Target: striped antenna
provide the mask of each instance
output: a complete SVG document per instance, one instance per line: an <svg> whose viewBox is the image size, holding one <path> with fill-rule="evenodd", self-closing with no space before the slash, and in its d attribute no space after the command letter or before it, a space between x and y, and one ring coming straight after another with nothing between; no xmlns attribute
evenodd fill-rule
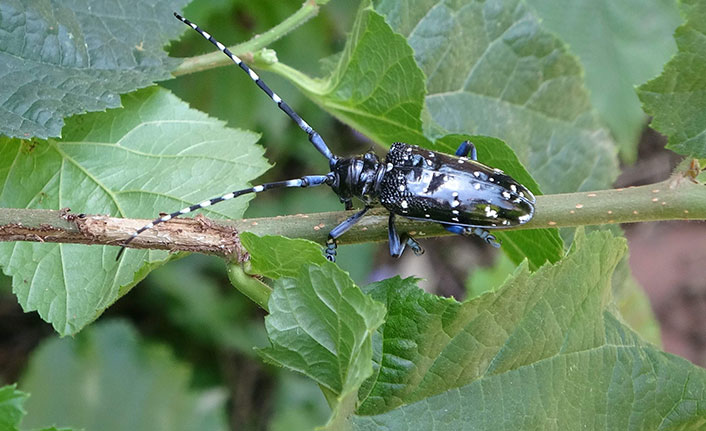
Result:
<svg viewBox="0 0 706 431"><path fill-rule="evenodd" d="M221 43L215 39L207 32L202 29L194 23L174 12L174 16L181 21L192 28L202 36L214 45L244 71L257 85L261 89L277 104L279 108L289 116L302 130L308 134L309 140L320 153L329 160L330 167L333 168L338 158L333 154L319 134L305 121L285 102L264 83L257 74Z"/></svg>
<svg viewBox="0 0 706 431"><path fill-rule="evenodd" d="M156 219L135 231L123 244L116 258L117 261L124 251L127 245L135 239L138 235L147 230L152 229L155 225L166 222L177 217L203 208L208 207L223 201L229 200L242 195L250 193L259 193L268 190L277 188L310 187L317 186L326 183L330 183L334 180L333 173L326 175L315 175L307 176L297 179L267 183L231 192L221 196L204 201Z"/></svg>

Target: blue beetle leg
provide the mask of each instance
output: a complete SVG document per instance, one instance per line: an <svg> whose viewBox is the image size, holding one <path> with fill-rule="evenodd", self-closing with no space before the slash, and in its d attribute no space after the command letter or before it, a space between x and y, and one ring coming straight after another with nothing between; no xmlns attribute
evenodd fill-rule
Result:
<svg viewBox="0 0 706 431"><path fill-rule="evenodd" d="M417 256L422 255L425 251L417 241L406 233L398 235L394 222L395 218L395 213L390 213L388 224L388 232L390 255L393 257L400 257L403 253L406 246L409 246Z"/></svg>
<svg viewBox="0 0 706 431"><path fill-rule="evenodd" d="M350 210L353 208L353 204L352 199L348 199L340 198L341 202L345 205L345 210Z"/></svg>
<svg viewBox="0 0 706 431"><path fill-rule="evenodd" d="M420 256L424 254L424 250L420 244L413 238L407 234L404 234L402 237L403 240L406 236L406 244L412 249L416 256Z"/></svg>
<svg viewBox="0 0 706 431"><path fill-rule="evenodd" d="M326 258L331 262L335 262L336 257L336 247L337 249L336 239L340 237L359 221L359 219L372 207L366 206L365 208L351 216L330 231L328 237L324 253Z"/></svg>
<svg viewBox="0 0 706 431"><path fill-rule="evenodd" d="M458 148L455 154L460 157L464 157L470 155L470 159L476 161L477 159L477 152L474 144L469 141L463 141Z"/></svg>
<svg viewBox="0 0 706 431"><path fill-rule="evenodd" d="M497 241L496 237L487 230L480 228L474 228L471 233L471 234L479 237L492 246L498 249L501 245L499 241Z"/></svg>
<svg viewBox="0 0 706 431"><path fill-rule="evenodd" d="M498 248L502 245L497 240L495 236L491 234L488 230L476 227L476 228L460 226L461 225L450 225L442 224L443 227L448 231L458 235L467 236L477 236L495 248Z"/></svg>
<svg viewBox="0 0 706 431"><path fill-rule="evenodd" d="M402 242L399 236L396 231L396 228L394 222L395 217L394 213L390 213L388 224L388 229L389 249L391 257L400 257L404 251L407 242Z"/></svg>

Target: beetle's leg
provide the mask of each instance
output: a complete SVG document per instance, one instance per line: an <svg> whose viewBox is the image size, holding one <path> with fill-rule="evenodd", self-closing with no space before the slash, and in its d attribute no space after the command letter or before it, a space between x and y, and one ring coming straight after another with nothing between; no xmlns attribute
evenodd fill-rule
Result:
<svg viewBox="0 0 706 431"><path fill-rule="evenodd" d="M497 240L495 236L493 235L487 230L477 227L468 227L457 225L452 225L442 224L443 227L448 231L458 235L467 236L477 236L495 248L498 248L502 245Z"/></svg>
<svg viewBox="0 0 706 431"><path fill-rule="evenodd" d="M325 256L330 262L335 262L336 250L337 246L336 239L340 237L359 221L362 216L372 207L366 206L365 208L351 216L337 226L332 229L329 233L325 251L324 250Z"/></svg>
<svg viewBox="0 0 706 431"><path fill-rule="evenodd" d="M469 141L463 141L460 145L455 154L460 157L464 157L470 155L470 159L476 161L477 159L477 152L474 144Z"/></svg>
<svg viewBox="0 0 706 431"><path fill-rule="evenodd" d="M352 199L348 198L340 198L341 202L344 203L345 207L345 210L350 210L353 208L353 204Z"/></svg>
<svg viewBox="0 0 706 431"><path fill-rule="evenodd" d="M395 213L390 213L388 225L389 249L392 257L400 257L403 253L406 246L409 246L417 256L422 255L424 250L419 243L406 233L398 236L394 222L395 217Z"/></svg>

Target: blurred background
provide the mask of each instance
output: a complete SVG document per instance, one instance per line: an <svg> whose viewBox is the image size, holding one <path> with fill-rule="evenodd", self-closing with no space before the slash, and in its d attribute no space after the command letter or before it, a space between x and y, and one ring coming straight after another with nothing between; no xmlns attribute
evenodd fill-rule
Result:
<svg viewBox="0 0 706 431"><path fill-rule="evenodd" d="M52 405L50 401L81 379L47 379L46 369L75 373L90 369L96 377L111 373L153 383L152 396L174 396L173 391L188 391L203 411L219 411L198 424L203 429L285 430L308 429L325 422L329 412L321 392L312 382L287 371L263 364L252 348L267 345L263 324L264 313L230 286L220 259L193 255L155 271L73 340L57 340L52 330L36 313L24 314L11 291L11 280L0 277L0 384L19 382L19 388L31 393L25 425L46 425L68 408L90 408L79 401L72 407ZM704 367L706 361L706 223L666 222L623 226L630 248L630 264L634 278L645 289L660 325L663 348ZM218 68L161 83L195 108L228 122L228 126L262 132L261 144L274 167L257 182L294 178L327 171L325 160L309 145L305 135L235 68ZM437 294L464 299L493 286L498 286L514 268L500 253L478 241L460 238L424 240L425 255L419 258L409 253L399 260L390 259L386 243L340 246L339 263L359 285L396 275L421 277L425 288ZM357 2L333 1L323 7L318 16L272 46L281 61L314 77L320 69L320 61L341 50L358 8ZM300 8L300 1L254 2L217 0L196 2L185 9L184 14L228 45L243 41L275 25ZM363 153L373 145L364 137L340 123L302 96L291 84L273 74L263 73L264 80L324 137L334 152L341 154ZM634 163L625 165L615 187L648 184L666 179L681 158L664 148L665 138L645 127L640 137ZM278 190L258 195L246 214L248 218L300 213L341 210L340 201L327 187L304 190ZM191 31L170 47L171 56L186 57L211 52L213 47ZM157 358L167 357L174 377L160 383ZM100 331L115 343L104 345L90 331ZM122 424L103 421L101 429L128 429ZM132 383L126 390L134 393L149 386ZM122 359L119 347L136 354ZM149 429L145 421L129 429Z"/></svg>

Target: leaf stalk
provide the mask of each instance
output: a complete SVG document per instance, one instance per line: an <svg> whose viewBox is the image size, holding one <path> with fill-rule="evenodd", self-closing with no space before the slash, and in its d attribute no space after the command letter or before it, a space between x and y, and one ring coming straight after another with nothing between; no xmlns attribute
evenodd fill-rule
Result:
<svg viewBox="0 0 706 431"><path fill-rule="evenodd" d="M315 1L306 0L296 12L288 17L283 21L262 34L256 36L245 42L237 44L229 48L235 55L243 57L256 52L270 45L318 14L320 7ZM218 51L206 54L183 59L183 62L171 73L176 77L232 64L231 60Z"/></svg>

